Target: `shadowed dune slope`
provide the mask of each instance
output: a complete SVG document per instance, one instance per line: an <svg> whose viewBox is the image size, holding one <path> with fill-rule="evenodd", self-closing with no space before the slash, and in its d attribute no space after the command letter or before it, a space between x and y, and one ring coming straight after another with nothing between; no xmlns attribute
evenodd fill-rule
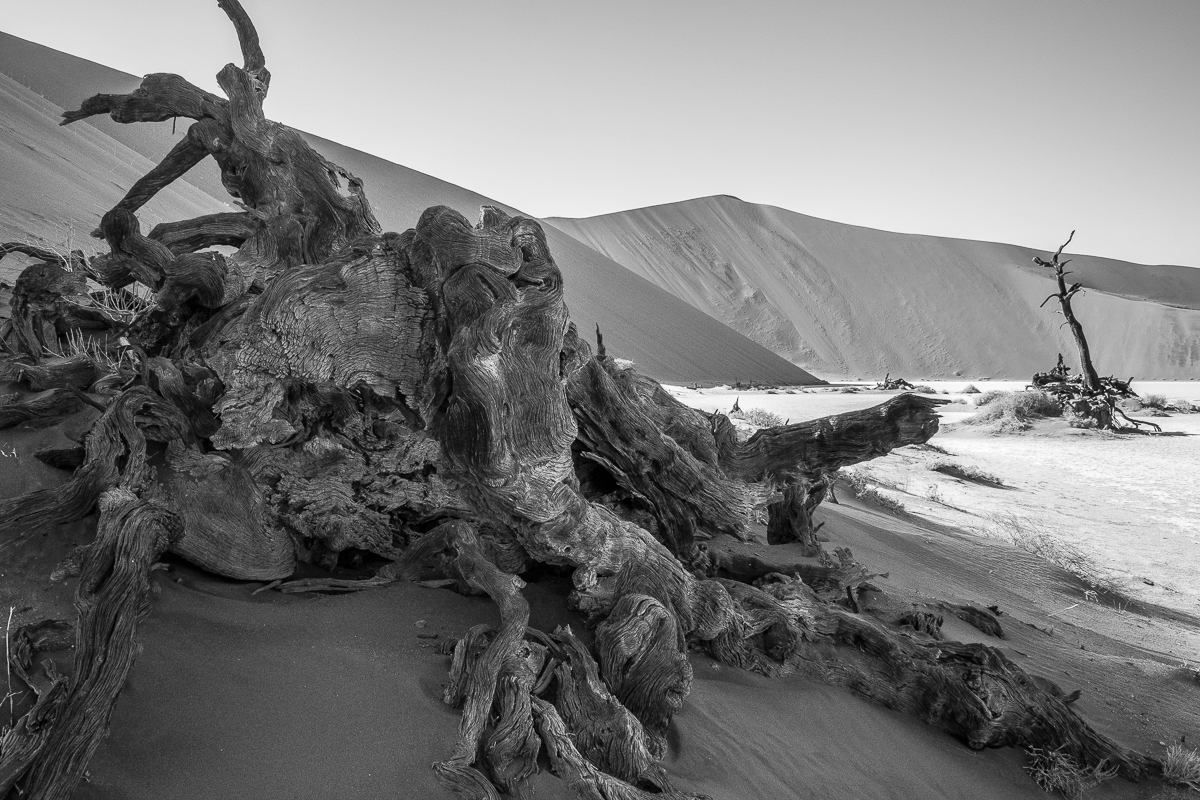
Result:
<svg viewBox="0 0 1200 800"><path fill-rule="evenodd" d="M1022 379L1054 365L1058 351L1077 369L1076 351L1061 317L1038 305L1055 289L1049 271L1032 264L1032 257L1046 252L1013 245L888 232L823 220L726 196L716 196L583 219L553 219L554 224L592 247L778 353L819 374L882 377L886 371L913 378L987 375ZM1075 309L1086 330L1097 369L1103 374L1150 379L1179 379L1200 376L1200 269L1178 266L1145 266L1090 256L1073 256L1071 281L1081 281L1090 290L1076 297Z"/></svg>
<svg viewBox="0 0 1200 800"><path fill-rule="evenodd" d="M0 32L0 240L33 238L99 248L87 235L130 186L164 156L185 131L191 120L153 124L119 125L104 116L63 128L57 126L60 112L94 93L131 91L140 79ZM815 383L815 379L794 365L548 225L551 248L563 272L570 312L582 335L590 339L599 323L612 355L633 359L645 373L666 381L754 381L789 384ZM314 148L363 179L377 215L386 230L403 230L414 225L421 211L432 205L446 204L472 218L482 203L515 210L477 193L306 133ZM234 208L220 184L215 164L208 159L139 212L144 226ZM11 265L0 276L11 283Z"/></svg>

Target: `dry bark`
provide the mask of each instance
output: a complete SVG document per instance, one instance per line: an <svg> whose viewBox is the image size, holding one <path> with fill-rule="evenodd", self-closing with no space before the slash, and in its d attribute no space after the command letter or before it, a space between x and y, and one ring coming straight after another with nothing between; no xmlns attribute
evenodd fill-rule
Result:
<svg viewBox="0 0 1200 800"><path fill-rule="evenodd" d="M76 597L79 616L74 665L67 694L44 735L24 781L23 795L38 800L65 800L74 792L93 754L107 732L108 722L136 654L135 632L140 621L149 611L149 566L167 549L173 534L169 513L140 499L128 488L108 490L100 501L100 523L96 539L85 562Z"/></svg>
<svg viewBox="0 0 1200 800"><path fill-rule="evenodd" d="M100 221L110 252L85 264L87 272L115 290L136 282L156 292L152 306L122 328L134 366L90 376L44 362L35 347L79 326L79 277L56 262L31 266L17 340L29 358L10 368L104 409L86 442L83 462L64 486L0 504L0 528L49 526L101 510L100 535L88 549L80 589L79 652L62 701L24 724L20 747L3 745L0 775L36 798L66 796L99 741L132 658L135 623L146 610L149 565L168 549L216 573L244 579L280 580L301 560L328 566L366 554L389 561L372 580L291 581L282 590L353 590L433 575L463 591L488 594L501 608L501 628L473 627L455 647L445 700L463 709L457 742L436 771L462 797L522 796L541 751L582 798L685 797L665 774L666 731L691 687L690 649L703 650L724 663L773 675L798 671L922 718L975 746L1057 746L1086 765L1106 759L1134 777L1156 765L1105 738L993 648L933 641L933 623L880 621L862 612L857 598L872 578L843 550L836 561L819 549L813 515L837 469L928 439L937 431L936 401L904 394L874 408L761 431L740 442L727 418L687 409L654 382L583 343L569 320L560 273L539 223L485 206L476 225L446 206L427 209L410 231L380 235L360 182L310 149L297 134L261 114L270 78L252 23L236 0L220 0L239 35L245 64L225 66L217 77L226 98L203 92L176 75L150 75L129 95L97 95L64 116L64 124L102 112L123 123L183 116L196 120L184 140ZM135 212L156 192L211 154L246 212L161 225L144 236ZM520 574L535 561L572 569L571 605L595 625L595 652L565 628L550 634L530 630ZM754 506L768 504L770 541L799 541L822 560L789 562L734 557L706 546L715 535L747 536ZM238 247L230 256L196 252L214 243Z"/></svg>
<svg viewBox="0 0 1200 800"><path fill-rule="evenodd" d="M24 398L15 397L0 403L0 429L11 427L24 422L34 420L47 424L60 420L77 412L83 406L76 394L66 389L50 389Z"/></svg>

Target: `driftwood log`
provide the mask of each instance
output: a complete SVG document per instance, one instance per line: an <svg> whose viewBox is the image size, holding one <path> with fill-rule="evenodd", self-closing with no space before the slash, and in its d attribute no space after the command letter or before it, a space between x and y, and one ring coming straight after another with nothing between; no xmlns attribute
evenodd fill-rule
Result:
<svg viewBox="0 0 1200 800"><path fill-rule="evenodd" d="M174 552L219 575L279 584L300 561L331 567L343 559L374 558L376 576L358 582L319 579L282 584L281 590L356 590L422 576L490 597L500 606L501 626L472 628L455 646L445 701L463 709L459 737L436 768L444 783L463 797L520 796L543 751L556 773L587 798L685 797L662 768L668 726L691 687L690 649L766 674L802 673L919 717L971 745L1059 748L1086 766L1106 761L1135 778L1158 765L1097 733L1059 698L990 646L939 641L935 625L885 621L860 612L856 597L870 577L844 549L834 559L820 549L812 518L837 469L928 439L937 431L936 401L905 393L871 409L763 430L741 441L727 418L684 407L654 381L593 350L577 334L564 304L562 278L538 222L485 207L474 225L449 207L431 207L405 233L380 233L361 182L261 113L270 78L254 27L237 0L219 0L239 35L245 63L220 70L221 98L172 75L149 75L128 95L97 95L64 116L64 124L103 112L124 123L180 117L195 120L184 139L100 221L109 253L90 260L42 252L22 278L2 371L26 393L0 409L0 423L81 413L96 419L82 449L60 460L75 472L64 486L0 503L0 529L32 530L100 513L99 536L79 556L77 648L70 676L26 674L40 701L0 742L0 793L38 799L68 797L101 739L135 652L135 625L149 608L148 574L160 553ZM135 213L152 195L209 155L246 211L156 226L144 235ZM531 630L520 574L538 562L570 570L574 588L567 602L595 626L594 650L567 629ZM748 537L755 507L766 504L771 542L799 541L808 560L737 559L708 549L706 541L720 534ZM127 314L104 314L108 297L88 290L87 276L113 293L135 289L150 299ZM43 350L82 329L89 347L55 362ZM230 256L206 249L216 244L237 247Z"/></svg>

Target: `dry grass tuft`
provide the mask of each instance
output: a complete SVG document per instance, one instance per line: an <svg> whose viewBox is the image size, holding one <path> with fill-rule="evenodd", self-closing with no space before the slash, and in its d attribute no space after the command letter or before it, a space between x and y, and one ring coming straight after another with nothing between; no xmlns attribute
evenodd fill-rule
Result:
<svg viewBox="0 0 1200 800"><path fill-rule="evenodd" d="M1079 548L1055 536L1041 524L1009 512L989 516L991 525L988 534L1009 542L1020 549L1024 550L1077 577L1092 589L1101 591L1113 597L1125 599L1126 583L1111 571L1101 566L1089 555Z"/></svg>
<svg viewBox="0 0 1200 800"><path fill-rule="evenodd" d="M1069 755L1063 752L1061 748L1053 750L1047 750L1040 748L1028 748L1026 752L1033 762L1025 768L1037 784L1048 793L1060 792L1070 800L1080 800L1087 791L1116 776L1118 770L1115 766L1107 768L1107 762L1103 761L1090 769L1083 768Z"/></svg>
<svg viewBox="0 0 1200 800"><path fill-rule="evenodd" d="M741 419L759 427L777 427L786 424L784 418L777 414L763 409L756 408L740 409L740 408L731 412L729 416L735 418Z"/></svg>
<svg viewBox="0 0 1200 800"><path fill-rule="evenodd" d="M857 498L882 508L894 514L902 514L908 511L902 502L880 492L877 486L872 485L864 471L849 469L839 471L839 477L846 483Z"/></svg>
<svg viewBox="0 0 1200 800"><path fill-rule="evenodd" d="M979 412L965 420L961 424L977 426L987 426L995 433L1010 433L1028 430L1032 425L1033 421L1052 416L1060 416L1062 412L1060 407L1050 395L1040 391L1023 391L1021 392L990 392L980 397L977 404L980 408Z"/></svg>
<svg viewBox="0 0 1200 800"><path fill-rule="evenodd" d="M1149 394L1141 398L1141 402L1142 406L1163 411L1168 410L1168 404L1166 396L1161 394Z"/></svg>
<svg viewBox="0 0 1200 800"><path fill-rule="evenodd" d="M80 355L85 355L101 368L113 372L119 372L123 369L131 369L135 366L129 350L123 349L114 354L107 345L96 338L87 337L78 329L73 329L64 337L65 341L56 348L45 347L46 355L67 358Z"/></svg>
<svg viewBox="0 0 1200 800"><path fill-rule="evenodd" d="M1200 791L1200 751L1186 748L1180 744L1168 746L1163 763L1163 778L1169 783L1187 787L1196 791Z"/></svg>
<svg viewBox="0 0 1200 800"><path fill-rule="evenodd" d="M104 288L89 293L89 302L68 301L78 306L92 309L99 312L111 322L121 326L130 326L138 316L144 314L155 305L154 295L149 289L136 283L133 288L110 289Z"/></svg>
<svg viewBox="0 0 1200 800"><path fill-rule="evenodd" d="M970 465L963 465L948 461L938 460L929 463L928 469L967 481L980 484L997 487L1005 487L1004 482L999 477Z"/></svg>

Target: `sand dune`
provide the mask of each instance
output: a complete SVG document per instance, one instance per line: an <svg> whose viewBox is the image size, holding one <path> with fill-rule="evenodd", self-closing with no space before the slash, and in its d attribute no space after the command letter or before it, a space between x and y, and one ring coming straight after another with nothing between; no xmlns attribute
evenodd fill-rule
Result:
<svg viewBox="0 0 1200 800"><path fill-rule="evenodd" d="M886 232L828 221L720 195L584 219L553 219L554 224L606 255L791 360L823 376L883 377L885 371L914 378L988 376L1024 379L1053 365L1059 351L1073 364L1075 350L1061 317L1038 305L1053 289L1048 273L1030 262L1043 251L1012 245ZM1200 269L1176 266L1145 266L1090 256L1077 256L1070 267L1089 290L1075 301L1100 373L1163 380L1196 377L1200 372Z"/></svg>
<svg viewBox="0 0 1200 800"><path fill-rule="evenodd" d="M172 123L119 125L104 117L65 128L57 127L59 113L94 93L132 90L139 78L0 33L0 239L44 238L57 243L72 235L75 243L85 242L103 212L114 205L135 180L150 169L182 135L190 121L181 120L172 134ZM563 273L572 320L590 340L598 323L613 354L636 361L644 372L667 381L733 381L738 379L791 384L814 383L812 376L559 231L548 229L550 244ZM313 146L363 179L376 213L386 230L403 230L413 225L424 208L440 204L452 206L472 219L481 204L506 205L446 182L310 135ZM140 215L146 228L156 222L233 209L210 159L148 205ZM11 283L10 270L0 274Z"/></svg>

